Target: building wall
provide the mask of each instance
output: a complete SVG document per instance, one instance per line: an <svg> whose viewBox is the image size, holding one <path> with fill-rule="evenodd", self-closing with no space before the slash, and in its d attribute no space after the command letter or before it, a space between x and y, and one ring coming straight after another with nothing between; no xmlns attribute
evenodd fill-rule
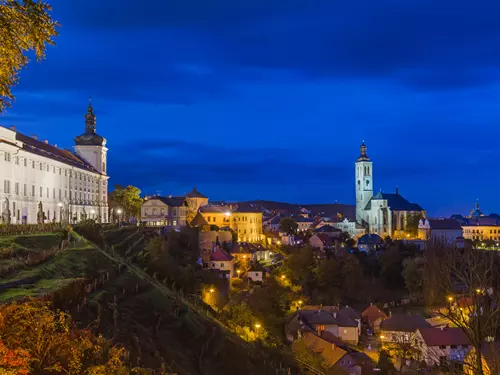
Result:
<svg viewBox="0 0 500 375"><path fill-rule="evenodd" d="M156 226L164 226L172 228L180 228L187 225L186 219L187 207L181 206L169 206L159 199L149 199L142 204L141 211L141 221L145 222L147 225Z"/></svg>
<svg viewBox="0 0 500 375"><path fill-rule="evenodd" d="M228 245L232 243L232 232L228 231L207 231L205 232L200 232L199 236L200 246L200 250L212 250L214 245L218 238L220 243L223 244L225 241Z"/></svg>
<svg viewBox="0 0 500 375"><path fill-rule="evenodd" d="M186 199L188 203L189 208L195 212L197 212L198 211L200 207L207 205L208 205L208 198L196 198L186 197Z"/></svg>
<svg viewBox="0 0 500 375"><path fill-rule="evenodd" d="M317 248L322 251L324 250L324 245L322 241L317 235L313 235L310 239L309 241L310 245L314 248Z"/></svg>
<svg viewBox="0 0 500 375"><path fill-rule="evenodd" d="M338 327L338 336L342 341L353 344L357 345L359 340L359 331L358 327Z"/></svg>
<svg viewBox="0 0 500 375"><path fill-rule="evenodd" d="M500 226L463 226L463 236L465 239L482 241L483 240L489 240L500 241Z"/></svg>
<svg viewBox="0 0 500 375"><path fill-rule="evenodd" d="M261 271L250 271L248 272L248 276L253 282L258 281L262 282L263 280L263 272Z"/></svg>
<svg viewBox="0 0 500 375"><path fill-rule="evenodd" d="M216 269L222 271L229 271L231 279L234 275L234 264L233 260L229 261L210 261L210 268L212 269Z"/></svg>
<svg viewBox="0 0 500 375"><path fill-rule="evenodd" d="M439 346L427 346L422 336L418 330L415 336L415 341L417 349L421 351L421 358L425 361L428 366L434 366L435 364L439 365L441 357L445 357L450 360L458 361L463 362L467 356L470 351L471 347L469 345L463 346L458 344L455 348L448 345L443 348Z"/></svg>
<svg viewBox="0 0 500 375"><path fill-rule="evenodd" d="M209 225L216 225L219 227L229 227L237 234L239 242L262 242L262 213L229 212L225 213L217 212L202 212L203 216Z"/></svg>
<svg viewBox="0 0 500 375"><path fill-rule="evenodd" d="M6 212L8 198L12 224L26 223L31 224L37 223L38 203L42 202L44 212L47 218L46 222L53 221L60 222L62 217L62 222L72 221L74 217L78 222L84 217L95 219L100 218L102 222L108 222L108 205L107 201L108 185L108 176L95 173L68 165L61 162L22 150L22 143L15 140L16 132L0 127L0 213Z"/></svg>

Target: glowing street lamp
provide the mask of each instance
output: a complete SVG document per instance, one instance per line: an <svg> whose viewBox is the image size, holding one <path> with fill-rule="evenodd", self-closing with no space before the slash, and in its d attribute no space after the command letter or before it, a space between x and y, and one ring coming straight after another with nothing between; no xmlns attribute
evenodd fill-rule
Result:
<svg viewBox="0 0 500 375"><path fill-rule="evenodd" d="M212 288L208 291L211 293L215 292L214 291L214 289Z"/></svg>
<svg viewBox="0 0 500 375"><path fill-rule="evenodd" d="M451 297L448 297L448 299L450 302L453 301L453 297L449 296Z"/></svg>
<svg viewBox="0 0 500 375"><path fill-rule="evenodd" d="M262 326L258 323L256 323L255 326L256 329L258 329Z"/></svg>
<svg viewBox="0 0 500 375"><path fill-rule="evenodd" d="M238 277L240 277L241 270L237 270L236 272L237 272Z"/></svg>
<svg viewBox="0 0 500 375"><path fill-rule="evenodd" d="M281 279L284 280L286 276L285 275L281 275Z"/></svg>

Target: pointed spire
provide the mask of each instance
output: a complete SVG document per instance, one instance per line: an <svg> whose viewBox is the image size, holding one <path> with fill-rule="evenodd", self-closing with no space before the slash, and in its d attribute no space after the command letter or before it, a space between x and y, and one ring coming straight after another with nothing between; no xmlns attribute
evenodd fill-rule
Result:
<svg viewBox="0 0 500 375"><path fill-rule="evenodd" d="M476 199L476 205L475 206L476 210L479 210L479 199Z"/></svg>
<svg viewBox="0 0 500 375"><path fill-rule="evenodd" d="M96 132L96 117L93 111L92 102L92 100L90 96L89 97L88 110L86 115L85 116L85 122L86 126L85 131L86 134L95 134Z"/></svg>

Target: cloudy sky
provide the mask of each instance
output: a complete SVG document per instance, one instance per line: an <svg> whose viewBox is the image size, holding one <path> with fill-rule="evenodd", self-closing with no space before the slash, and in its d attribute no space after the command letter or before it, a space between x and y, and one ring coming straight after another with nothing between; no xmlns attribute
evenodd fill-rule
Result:
<svg viewBox="0 0 500 375"><path fill-rule="evenodd" d="M374 164L374 184L377 191L393 192L397 185L402 195L426 208L433 215L447 215L454 212L468 213L478 197L485 212L499 211L500 161L498 157L500 129L500 1L372 0L345 1L329 0L153 0L141 2L122 0L50 0L54 17L61 25L55 47L49 48L45 62L32 62L22 74L20 83L14 90L17 100L0 122L66 147L72 147L74 136L83 132L87 98L91 95L97 117L97 131L108 139L110 183L137 184L145 193L182 194L194 186L214 200L269 199L301 203L354 202L354 162L364 139Z"/></svg>

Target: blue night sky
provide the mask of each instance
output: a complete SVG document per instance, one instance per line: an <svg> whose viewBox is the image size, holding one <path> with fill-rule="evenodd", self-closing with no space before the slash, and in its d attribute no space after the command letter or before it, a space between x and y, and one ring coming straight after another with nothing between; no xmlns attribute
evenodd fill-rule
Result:
<svg viewBox="0 0 500 375"><path fill-rule="evenodd" d="M0 121L4 125L16 125L20 132L34 134L62 147L72 147L74 136L83 132L88 95L92 95L99 133L108 139L110 183L135 184L145 193L183 194L194 186L214 200L270 199L298 203L354 203L354 163L363 139L374 162L374 183L376 191L394 192L396 185L404 197L423 206L432 216L469 212L478 197L485 213L500 211L498 145L500 133L500 38L500 1L372 0L347 1L317 0L151 0L142 2L121 0L51 0L54 18L61 23L56 47L50 47L45 62L33 62L22 72L20 84L13 90L17 100Z"/></svg>

